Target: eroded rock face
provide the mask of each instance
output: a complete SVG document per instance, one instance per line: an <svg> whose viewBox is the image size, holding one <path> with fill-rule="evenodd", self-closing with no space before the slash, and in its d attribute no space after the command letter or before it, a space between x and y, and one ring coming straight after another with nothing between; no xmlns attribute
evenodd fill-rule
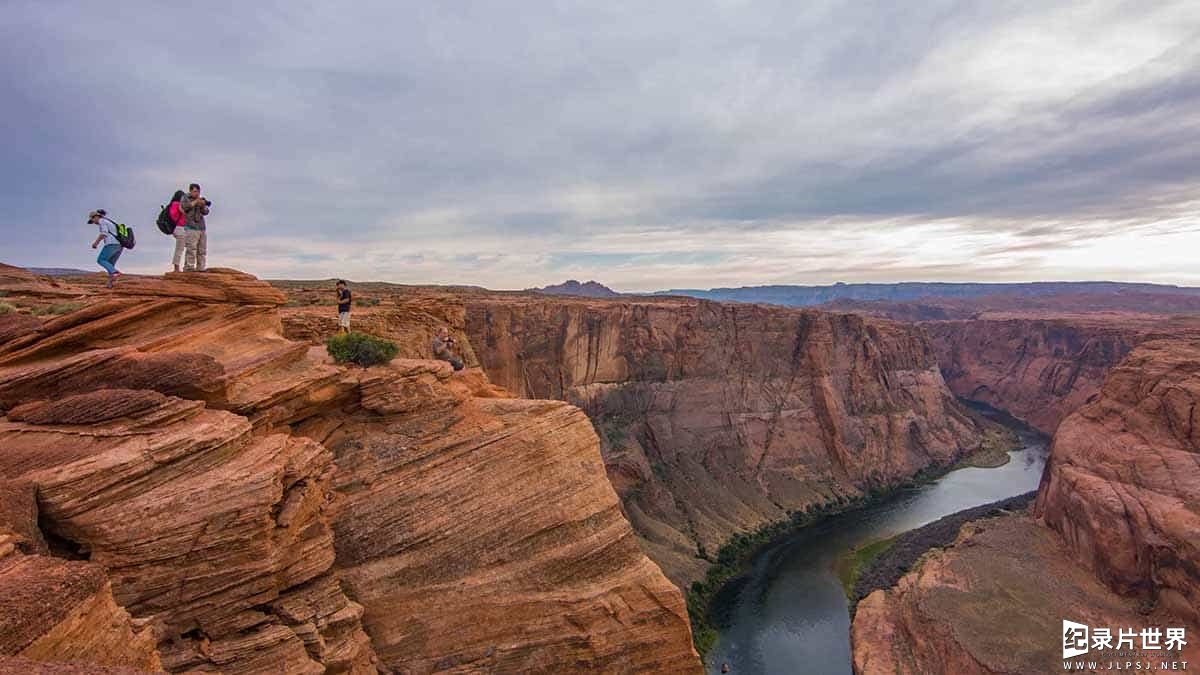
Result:
<svg viewBox="0 0 1200 675"><path fill-rule="evenodd" d="M97 597L87 616L126 609L165 670L226 673L431 672L493 667L558 671L581 667L678 673L698 668L681 595L639 550L603 473L594 433L581 412L563 403L506 400L478 369L455 374L445 362L403 360L371 370L334 366L318 348L283 338L277 291L243 274L219 272L124 280L114 292L91 290L78 308L0 345L0 498L0 545L1 555L73 565L100 575ZM92 638L61 631L56 643L33 658L88 661L96 651L71 651ZM45 552L82 559L67 564ZM35 495L40 513L27 509Z"/></svg>
<svg viewBox="0 0 1200 675"><path fill-rule="evenodd" d="M98 565L53 557L37 525L36 485L28 481L0 480L0 647L0 672L27 672L7 669L6 658L47 660L59 662L80 661L92 664L144 670L158 670L160 664L153 631L144 625L136 626L126 611L114 602L111 586L103 568Z"/></svg>
<svg viewBox="0 0 1200 675"><path fill-rule="evenodd" d="M1097 393L1108 370L1121 361L1134 346L1154 334L1135 326L1092 320L1024 319L1013 318L922 323L933 344L946 382L955 394L1005 410L1045 433L1052 434L1063 419Z"/></svg>
<svg viewBox="0 0 1200 675"><path fill-rule="evenodd" d="M978 442L977 432L944 385L931 349L919 330L889 322L849 315L679 299L598 301L493 295L467 298L467 333L491 380L523 396L564 399L585 408L600 433L608 473L645 548L675 582L682 585L702 575L708 564L698 553L714 554L729 537L787 517L791 511L861 495L869 489L897 484L927 467L948 462Z"/></svg>
<svg viewBox="0 0 1200 675"><path fill-rule="evenodd" d="M335 485L340 498L334 524L338 572L351 595L366 607L365 624L381 660L401 672L691 672L699 669L681 594L640 550L603 470L597 438L587 418L578 409L560 402L500 398L478 371L456 376L446 363L396 361L391 369L371 369L362 376L363 411L350 418L313 419L300 428L332 450L339 468Z"/></svg>
<svg viewBox="0 0 1200 675"><path fill-rule="evenodd" d="M1047 524L1059 532L1071 552L1116 591L1162 605L1200 624L1200 418L1195 411L1200 400L1200 343L1173 340L1148 342L1135 349L1107 378L1098 398L1059 425L1039 495L1037 511Z"/></svg>
<svg viewBox="0 0 1200 675"><path fill-rule="evenodd" d="M1018 675L1064 672L1062 619L1112 629L1115 637L1118 629L1186 626L1189 638L1196 629L1161 607L1147 614L1140 611L1136 600L1116 594L1072 558L1056 534L1023 513L966 524L953 547L930 552L917 569L906 576L892 590L877 590L858 604L852 627L853 671L859 675ZM1151 659L1156 667L1160 661L1191 661L1200 658L1200 647L1191 638L1182 653L1166 659Z"/></svg>
<svg viewBox="0 0 1200 675"><path fill-rule="evenodd" d="M353 610L335 621L329 618L351 605L330 573L334 552L328 513L333 466L330 452L315 442L288 434L287 422L322 404L349 396L354 384L340 385L342 370L307 360L307 347L282 339L274 306L283 296L250 276L219 271L160 282L137 278L123 290L93 298L78 310L47 322L35 333L0 346L0 447L0 473L35 485L42 527L65 553L86 559L111 582L111 597L140 624L155 625L163 666L170 670L220 670L228 674L284 667L286 671L320 673L333 666L356 672L374 672L369 643ZM286 598L330 596L330 582L341 601L320 600L330 611L300 619L277 604ZM70 635L38 658L72 654Z"/></svg>

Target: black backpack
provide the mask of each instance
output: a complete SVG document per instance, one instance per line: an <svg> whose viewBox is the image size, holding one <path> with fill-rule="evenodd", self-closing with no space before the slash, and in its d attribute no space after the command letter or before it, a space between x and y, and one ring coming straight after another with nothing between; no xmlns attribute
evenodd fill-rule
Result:
<svg viewBox="0 0 1200 675"><path fill-rule="evenodd" d="M175 227L176 227L169 214L169 204L161 207L160 212L157 218L156 224L159 230L164 234L169 235L173 235Z"/></svg>
<svg viewBox="0 0 1200 675"><path fill-rule="evenodd" d="M109 221L114 227L116 239L121 246L126 249L133 249L136 244L136 240L133 229L122 223L118 223L109 218L105 217L104 219Z"/></svg>

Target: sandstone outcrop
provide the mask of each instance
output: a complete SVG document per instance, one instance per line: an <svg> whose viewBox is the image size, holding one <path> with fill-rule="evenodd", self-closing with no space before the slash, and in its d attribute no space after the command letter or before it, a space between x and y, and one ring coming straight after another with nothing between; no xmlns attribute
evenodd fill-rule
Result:
<svg viewBox="0 0 1200 675"><path fill-rule="evenodd" d="M38 276L25 269L0 263L0 289L5 291L6 296L19 296L23 298L42 299L57 299L78 297L84 295L82 291L70 284L47 277Z"/></svg>
<svg viewBox="0 0 1200 675"><path fill-rule="evenodd" d="M698 669L681 595L639 549L603 472L596 437L583 414L564 403L510 400L478 370L454 374L447 363L403 360L368 370L333 365L319 348L285 339L280 314L281 292L232 270L125 280L112 292L86 287L80 309L48 319L0 346L0 547L16 560L68 566L68 577L96 574L89 613L127 612L125 644L150 644L149 654L172 672L433 672L507 668L552 671L579 668L676 672ZM105 663L72 646L106 642L66 631L58 644L32 658ZM109 662L117 666L156 667L157 663ZM41 511L29 514L31 494Z"/></svg>
<svg viewBox="0 0 1200 675"><path fill-rule="evenodd" d="M859 316L748 305L725 305L690 299L590 300L497 294L467 296L467 334L490 380L522 396L568 400L587 411L601 436L607 471L646 550L680 586L701 576L719 547L733 534L748 531L818 504L834 503L899 483L928 467L946 464L978 443L978 432L945 386L929 344L918 329Z"/></svg>
<svg viewBox="0 0 1200 675"><path fill-rule="evenodd" d="M153 631L145 626L135 626L127 612L116 604L104 569L98 565L53 557L37 523L36 486L30 481L0 480L0 609L0 672L26 672L4 663L10 658L16 662L31 659L60 662L75 661L98 665L124 667L139 671L158 671L160 664Z"/></svg>
<svg viewBox="0 0 1200 675"><path fill-rule="evenodd" d="M84 562L70 561L42 555L10 555L0 559L0 605L5 609L0 616L0 654L44 661L76 661L108 666L124 666L143 671L159 671L160 663L152 630L148 628L136 629L127 611L115 604L111 586L102 567Z"/></svg>
<svg viewBox="0 0 1200 675"><path fill-rule="evenodd" d="M929 553L920 565L889 591L876 591L858 604L852 628L853 671L859 675L1022 675L1063 672L1063 619L1112 629L1115 641L1118 629L1188 626L1161 608L1148 612L1132 599L1115 594L1065 552L1060 537L1024 513L966 524L954 546ZM1170 658L1128 659L1129 661L1152 661L1156 669L1161 661L1196 661L1200 656L1193 625L1187 629L1190 645ZM1099 661L1104 669L1112 658L1095 654L1083 661Z"/></svg>
<svg viewBox="0 0 1200 675"><path fill-rule="evenodd" d="M1040 491L1036 512L1061 535L1070 551L1109 586L1124 595L1137 595L1200 625L1200 419L1195 412L1200 401L1200 343L1163 339L1142 344L1109 374L1097 399L1059 425Z"/></svg>
<svg viewBox="0 0 1200 675"><path fill-rule="evenodd" d="M334 554L327 512L333 467L329 451L309 440L288 435L286 421L338 395L339 368L303 362L308 348L281 338L275 308L285 300L278 291L241 273L214 271L206 274L168 275L168 280L131 279L115 291L92 296L81 309L43 322L39 330L0 346L0 444L6 448L0 460L2 474L36 484L42 528L66 550L107 572L114 600L138 621L159 626L162 665L169 670L220 670L227 673L256 672L283 664L289 672L324 672L327 666L372 671L370 647L358 624L348 637L341 626L318 628L318 635L341 650L310 649L312 626L292 621L272 604L310 588L331 572Z"/></svg>
<svg viewBox="0 0 1200 675"><path fill-rule="evenodd" d="M573 669L606 672L686 672L698 668L681 595L640 550L603 471L597 439L585 415L562 402L500 398L478 371L455 376L447 363L400 360L389 370L371 369L362 376L362 413L351 417L314 418L300 428L332 449L339 467L336 488L341 500L334 521L338 571L351 595L367 606L365 621L380 659L407 672L556 672Z"/></svg>
<svg viewBox="0 0 1200 675"><path fill-rule="evenodd" d="M391 295L383 306L355 306L352 312L352 329L392 341L399 347L399 358L432 359L431 343L439 326L445 326L458 341L462 358L468 366L478 366L478 361L464 332L465 318L465 307L461 296L445 293L424 292L411 295ZM282 311L283 331L287 339L314 344L324 344L325 340L337 332L336 307L291 306L290 302Z"/></svg>

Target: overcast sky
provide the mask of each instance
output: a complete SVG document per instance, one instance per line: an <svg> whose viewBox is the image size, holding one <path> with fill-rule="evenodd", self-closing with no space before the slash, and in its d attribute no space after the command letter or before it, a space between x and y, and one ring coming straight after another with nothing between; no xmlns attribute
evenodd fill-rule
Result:
<svg viewBox="0 0 1200 675"><path fill-rule="evenodd" d="M209 220L210 262L265 276L475 284L506 289L593 277L620 290L843 281L1107 279L1200 284L1200 2L1101 2L835 2L658 0L574 2L351 2L204 2L190 12L158 2L7 1L0 16L0 220L4 228L0 260L21 265L95 268L86 211L102 206L138 230L139 246L121 261L128 272L167 270L173 241L157 232L152 219L174 189L196 179L215 204Z"/></svg>

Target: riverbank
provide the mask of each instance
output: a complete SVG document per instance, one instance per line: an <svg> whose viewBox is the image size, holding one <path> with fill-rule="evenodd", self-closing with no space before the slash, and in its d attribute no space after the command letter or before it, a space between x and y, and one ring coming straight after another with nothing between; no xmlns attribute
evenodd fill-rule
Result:
<svg viewBox="0 0 1200 675"><path fill-rule="evenodd" d="M916 562L931 549L948 546L956 540L962 525L972 521L993 517L1027 509L1037 495L1035 490L1023 494L968 509L946 516L926 525L903 533L887 540L888 544L869 560L863 561L849 593L851 617L853 616L857 603L875 590L892 588L902 576L910 571Z"/></svg>
<svg viewBox="0 0 1200 675"><path fill-rule="evenodd" d="M750 533L737 534L721 547L708 569L704 580L693 582L686 595L686 602L692 629L694 645L703 660L717 640L719 628L728 623L723 608L729 608L743 587L746 580L747 564L761 553L783 539L835 517L846 516L885 502L897 494L933 482L961 466L962 459L953 463L930 465L905 482L886 488L877 488L859 497L841 497L835 501L815 505L803 512L796 512L788 519L774 522Z"/></svg>
<svg viewBox="0 0 1200 675"><path fill-rule="evenodd" d="M958 462L954 469L971 467L980 468L997 468L1006 464L1011 458L1011 451L1021 448L1021 440L1019 435L1013 430L997 422L986 420L990 426L984 432L979 449Z"/></svg>
<svg viewBox="0 0 1200 675"><path fill-rule="evenodd" d="M778 526L766 541L747 535L741 539L742 555L725 554L727 565L720 565L688 594L689 606L705 656L707 673L719 673L720 664L729 662L740 673L753 675L779 672L850 673L850 655L848 594L835 570L848 551L858 550L920 528L950 515L1035 490L1042 474L1047 439L1019 421L986 409L980 413L1014 431L1021 444L1008 454L1010 460L995 468L962 467L963 456L948 467L933 467L899 487L828 506L822 513ZM873 555L864 555L859 572L865 571Z"/></svg>
<svg viewBox="0 0 1200 675"><path fill-rule="evenodd" d="M890 537L877 540L851 550L838 560L835 570L848 598L852 597L856 582L863 572L869 567L895 543L897 537Z"/></svg>

